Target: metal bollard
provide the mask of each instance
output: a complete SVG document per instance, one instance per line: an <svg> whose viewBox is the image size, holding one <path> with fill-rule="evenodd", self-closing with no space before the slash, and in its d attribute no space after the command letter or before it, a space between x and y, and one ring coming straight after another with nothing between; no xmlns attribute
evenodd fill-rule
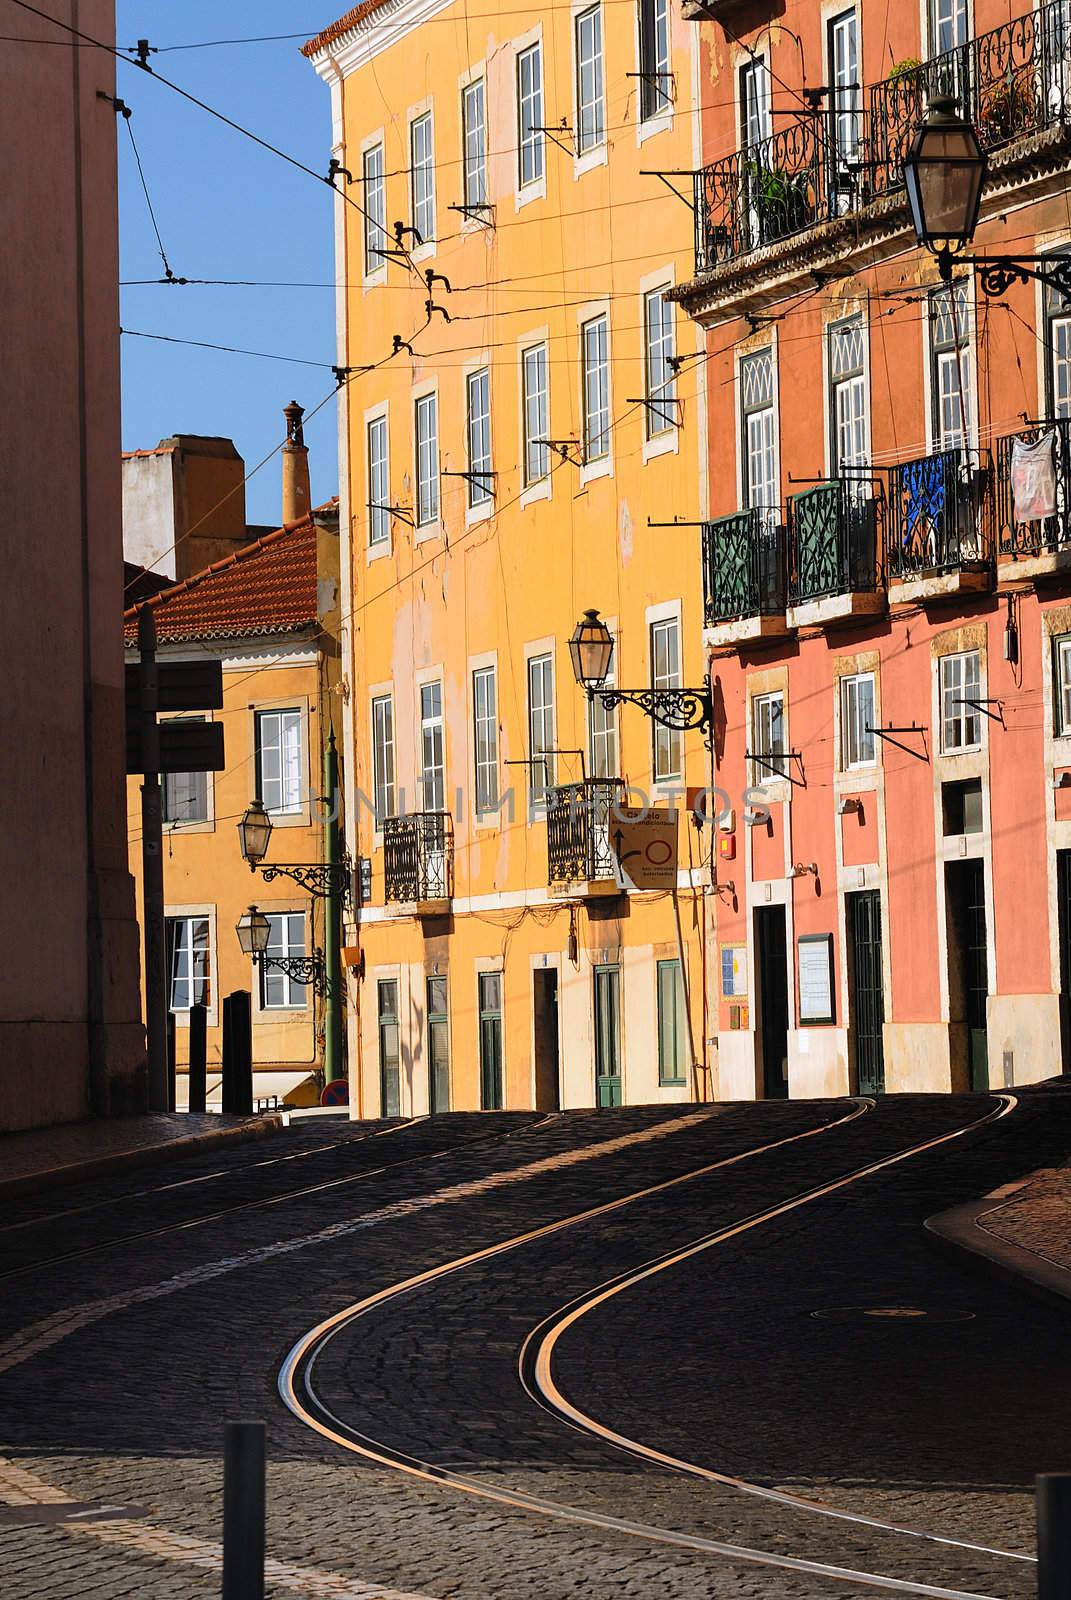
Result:
<svg viewBox="0 0 1071 1600"><path fill-rule="evenodd" d="M189 1014L188 1048L189 1052L188 1063L188 1110L192 1113L206 1113L206 1064L207 1052L206 1027L207 1011L203 1004L191 1006Z"/></svg>
<svg viewBox="0 0 1071 1600"><path fill-rule="evenodd" d="M223 1585L222 1600L264 1600L266 1485L266 1428L264 1422L228 1422L224 1427Z"/></svg>
<svg viewBox="0 0 1071 1600"><path fill-rule="evenodd" d="M1039 1474L1036 1479L1036 1507L1038 1575L1037 1591L1038 1600L1071 1600L1071 1474Z"/></svg>
<svg viewBox="0 0 1071 1600"><path fill-rule="evenodd" d="M251 998L249 991L236 991L225 998L223 1005L222 1110L226 1113L249 1116L253 1113Z"/></svg>
<svg viewBox="0 0 1071 1600"><path fill-rule="evenodd" d="M176 1109L176 1022L175 1013L169 1009L167 1015L167 1074L168 1112L174 1113Z"/></svg>

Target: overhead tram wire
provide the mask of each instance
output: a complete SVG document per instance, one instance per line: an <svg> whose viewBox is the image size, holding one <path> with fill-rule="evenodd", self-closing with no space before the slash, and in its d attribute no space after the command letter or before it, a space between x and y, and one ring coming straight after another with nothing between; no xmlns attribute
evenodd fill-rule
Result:
<svg viewBox="0 0 1071 1600"><path fill-rule="evenodd" d="M298 364L333 371L336 365L328 362L236 347L141 330L120 327L120 334L126 336L244 356L292 364Z"/></svg>
<svg viewBox="0 0 1071 1600"><path fill-rule="evenodd" d="M143 165L134 135L130 110L126 108L124 118L135 160L140 181L165 273L165 283L176 284L183 281L174 274L167 256L149 190Z"/></svg>

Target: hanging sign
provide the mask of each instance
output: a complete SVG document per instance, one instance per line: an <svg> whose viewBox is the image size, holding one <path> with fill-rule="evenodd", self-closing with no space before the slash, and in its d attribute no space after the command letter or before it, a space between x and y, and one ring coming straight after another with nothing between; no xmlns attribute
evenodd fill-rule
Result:
<svg viewBox="0 0 1071 1600"><path fill-rule="evenodd" d="M671 890L676 889L678 812L672 808L651 808L614 805L608 826L618 882L622 887L640 890Z"/></svg>

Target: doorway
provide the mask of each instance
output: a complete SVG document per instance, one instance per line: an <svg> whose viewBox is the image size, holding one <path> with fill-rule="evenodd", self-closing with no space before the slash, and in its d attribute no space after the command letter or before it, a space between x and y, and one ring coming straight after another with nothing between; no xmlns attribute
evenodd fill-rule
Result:
<svg viewBox="0 0 1071 1600"><path fill-rule="evenodd" d="M885 1089L883 1045L884 999L883 993L881 903L880 893L876 890L849 894L846 898L849 936L850 991L852 1002L852 1024L858 1094L881 1095Z"/></svg>
<svg viewBox="0 0 1071 1600"><path fill-rule="evenodd" d="M781 906L764 906L756 910L756 943L759 989L760 1050L761 1056L763 1093L766 1098L788 1098L788 1074L787 1069L789 1013L786 922L785 908Z"/></svg>
<svg viewBox="0 0 1071 1600"><path fill-rule="evenodd" d="M984 865L980 858L950 862L946 866L946 895L949 995L949 1013L954 1049L957 1031L960 1035L960 1048L966 1059L968 1085L971 1090L983 1091L989 1088L987 1037L988 949Z"/></svg>
<svg viewBox="0 0 1071 1600"><path fill-rule="evenodd" d="M486 972L478 975L481 1110L501 1110L503 1103L503 1031L502 1008L502 972Z"/></svg>
<svg viewBox="0 0 1071 1600"><path fill-rule="evenodd" d="M556 1111L560 1109L559 1070L559 1025L558 1002L559 974L555 967L533 969L533 1000L535 1108L542 1111Z"/></svg>
<svg viewBox="0 0 1071 1600"><path fill-rule="evenodd" d="M430 975L426 983L427 1005L427 1031L429 1086L429 1110L431 1114L446 1112L450 1109L448 982L445 975Z"/></svg>
<svg viewBox="0 0 1071 1600"><path fill-rule="evenodd" d="M596 1103L599 1108L619 1106L622 1102L620 1058L620 968L615 964L594 967L594 996Z"/></svg>
<svg viewBox="0 0 1071 1600"><path fill-rule="evenodd" d="M398 979L379 980L377 988L381 1114L385 1118L399 1117L400 1113L400 1032L398 1010Z"/></svg>

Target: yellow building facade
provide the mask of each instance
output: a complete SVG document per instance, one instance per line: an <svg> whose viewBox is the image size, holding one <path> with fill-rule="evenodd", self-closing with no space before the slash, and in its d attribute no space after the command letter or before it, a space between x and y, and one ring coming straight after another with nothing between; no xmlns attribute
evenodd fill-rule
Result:
<svg viewBox="0 0 1071 1600"><path fill-rule="evenodd" d="M695 33L664 0L499 11L487 1L371 0L310 41L305 51L333 94L339 361L352 374L340 393L342 588L347 843L365 890L347 941L351 966L350 1103L355 1116L483 1107L543 1107L690 1100L716 1091L706 1010L711 835L689 824L683 794L710 783L708 748L699 733L658 730L639 707L591 705L575 681L567 643L582 612L597 608L615 635L613 683L625 689L703 684L702 585L697 530L664 525L703 517L704 366L697 330L664 296L691 273L691 208L658 177L697 166ZM659 892L618 892L607 842L619 785L656 804L679 799L677 884Z"/></svg>

